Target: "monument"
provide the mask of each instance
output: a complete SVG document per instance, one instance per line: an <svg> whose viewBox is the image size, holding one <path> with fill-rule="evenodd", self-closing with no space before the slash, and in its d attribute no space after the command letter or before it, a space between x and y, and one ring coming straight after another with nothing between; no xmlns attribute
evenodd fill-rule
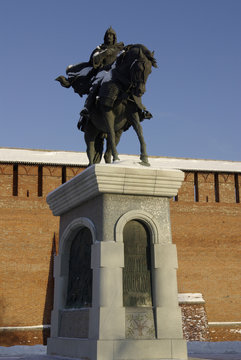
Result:
<svg viewBox="0 0 241 360"><path fill-rule="evenodd" d="M90 136L87 130L95 128L92 138L94 146L87 144L87 152L91 166L78 175L49 194L47 201L54 215L60 217L60 235L59 252L54 261L54 276L55 280L54 301L51 322L51 336L48 340L47 354L94 360L126 360L187 359L187 347L183 337L181 311L178 304L176 271L177 267L176 247L172 243L169 210L169 199L176 196L183 180L183 173L178 170L167 170L144 165L149 165L142 133L140 122L148 114L140 102L141 91L137 97L136 89L143 86L146 80L145 76L140 76L138 69L149 74L151 64L155 64L153 56L142 44L123 47L122 51L138 54L138 58L132 59L137 66L136 70L132 75L136 86L128 94L118 90L117 96L114 90L120 81L103 81L103 74L100 75L101 81L94 90L89 90L89 96L97 97L82 113L79 127L83 128L86 137ZM133 162L117 161L116 137L131 125L137 130L141 145L141 162ZM114 124L120 113L114 107L120 105L124 108L120 121L125 123L122 128L116 128ZM102 156L104 138L107 139L106 164L99 163ZM119 60L123 64L122 53L110 67L112 76ZM72 79L60 79L65 86L73 86ZM111 125L106 128L97 125L103 120ZM111 152L115 163L109 164ZM106 87L101 95L102 86ZM87 69L85 63L81 69ZM130 55L125 54L125 60Z"/></svg>
<svg viewBox="0 0 241 360"><path fill-rule="evenodd" d="M104 39L104 43L92 53L89 62L82 63L68 66L66 71L68 79L63 76L59 76L56 80L60 82L63 87L71 87L81 96L88 94L85 104L85 108L80 113L81 116L78 124L78 128L85 132L85 140L87 147L87 153L89 160L89 165L100 162L102 157L104 139L107 138L107 148L104 158L107 163L111 163L111 154L113 157L113 161L119 160L118 153L116 147L123 132L133 126L140 142L140 148L141 152L140 157L142 165L149 166L145 143L142 130L141 123L145 118L149 119L153 116L146 109L140 100L146 89L145 85L152 68L157 66L154 56L154 52L150 52L145 46L140 44L128 45L124 47L123 43L116 44L116 35L112 28L107 30Z"/></svg>

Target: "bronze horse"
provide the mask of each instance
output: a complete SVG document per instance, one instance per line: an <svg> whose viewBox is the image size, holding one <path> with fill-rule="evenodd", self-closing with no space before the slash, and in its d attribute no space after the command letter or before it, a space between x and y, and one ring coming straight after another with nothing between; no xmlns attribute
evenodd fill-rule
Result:
<svg viewBox="0 0 241 360"><path fill-rule="evenodd" d="M114 79L108 78L108 81L113 82L118 86L119 90L117 98L111 108L101 102L101 86L104 86L105 79L102 79L102 84L100 85L99 96L89 110L89 120L87 124L84 128L85 136L85 140L87 147L87 153L89 161L89 165L100 162L102 156L104 139L107 135L107 150L104 157L107 163L111 163L111 153L113 157L113 161L119 160L118 153L116 147L120 139L121 134L132 125L138 137L140 144L140 157L142 165L149 166L146 150L146 146L143 135L142 127L140 123L145 117L144 107L141 102L141 97L145 91L145 85L148 77L151 72L152 66L157 67L153 54L145 46L138 44L127 46L125 51L118 57L114 67L111 71L115 74Z"/></svg>

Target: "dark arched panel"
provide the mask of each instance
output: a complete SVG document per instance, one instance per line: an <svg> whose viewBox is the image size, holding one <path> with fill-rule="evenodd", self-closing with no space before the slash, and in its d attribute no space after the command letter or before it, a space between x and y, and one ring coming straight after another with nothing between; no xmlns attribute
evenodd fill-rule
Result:
<svg viewBox="0 0 241 360"><path fill-rule="evenodd" d="M66 308L75 308L90 307L92 304L92 279L91 258L91 254L92 236L90 231L87 227L83 227L77 234L72 242L70 250L69 259L68 291L67 292Z"/></svg>
<svg viewBox="0 0 241 360"><path fill-rule="evenodd" d="M125 225L123 233L124 247L125 266L123 270L123 305L127 307L152 306L152 291L151 268L151 258L150 237L149 232L145 225L139 221L135 220L131 220Z"/></svg>

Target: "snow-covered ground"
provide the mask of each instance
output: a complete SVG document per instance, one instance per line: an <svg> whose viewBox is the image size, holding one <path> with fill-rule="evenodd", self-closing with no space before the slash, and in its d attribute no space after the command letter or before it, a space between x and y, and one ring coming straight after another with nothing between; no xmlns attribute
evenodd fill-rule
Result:
<svg viewBox="0 0 241 360"><path fill-rule="evenodd" d="M188 352L191 353L208 353L212 354L221 353L237 353L241 355L241 341L236 341L216 342L205 342L195 341L192 341L188 342ZM241 360L241 356L240 359Z"/></svg>
<svg viewBox="0 0 241 360"><path fill-rule="evenodd" d="M219 342L203 342L193 341L188 343L188 353L191 358L198 358L216 360L241 360L241 341Z"/></svg>
<svg viewBox="0 0 241 360"><path fill-rule="evenodd" d="M23 345L18 345L9 347L0 346L0 356L3 357L7 356L12 357L26 355L46 355L47 346L41 345L35 345L31 346Z"/></svg>
<svg viewBox="0 0 241 360"><path fill-rule="evenodd" d="M201 342L196 341L192 342L188 342L188 351L190 359L196 359L225 360L241 360L241 341L219 342ZM63 359L62 357L50 356L46 356L46 346L40 345L33 346L18 346L6 347L0 346L0 354L1 360L15 360L19 359L34 360L44 360Z"/></svg>

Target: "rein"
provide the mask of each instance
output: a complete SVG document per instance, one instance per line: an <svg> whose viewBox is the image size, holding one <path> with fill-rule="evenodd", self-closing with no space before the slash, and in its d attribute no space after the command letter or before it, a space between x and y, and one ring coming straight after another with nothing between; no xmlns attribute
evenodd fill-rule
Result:
<svg viewBox="0 0 241 360"><path fill-rule="evenodd" d="M145 80L144 76L146 68L145 67L145 62L146 61L142 60L135 59L131 65L130 68L131 71L132 67L137 63L142 63L143 65L144 70L143 71L139 71L141 74L142 79L141 77L142 84L143 83L145 83L144 79ZM135 74L135 72L131 72L131 82L130 80L131 84L132 84L136 86L136 80L135 82L133 78Z"/></svg>

